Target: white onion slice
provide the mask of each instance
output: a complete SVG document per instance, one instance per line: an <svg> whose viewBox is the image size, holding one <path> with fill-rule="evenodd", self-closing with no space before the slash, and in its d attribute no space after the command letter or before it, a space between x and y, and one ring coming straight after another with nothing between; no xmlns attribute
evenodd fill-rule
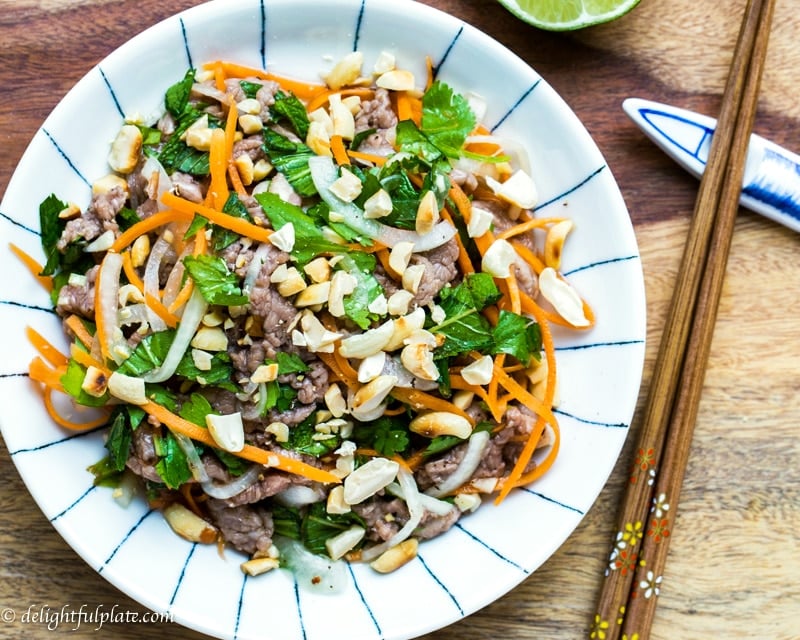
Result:
<svg viewBox="0 0 800 640"><path fill-rule="evenodd" d="M302 485L293 485L275 495L275 500L282 505L289 507L300 507L316 503L322 501L326 496L320 491L311 487Z"/></svg>
<svg viewBox="0 0 800 640"><path fill-rule="evenodd" d="M224 484L219 484L215 483L210 479L201 482L201 487L206 494L217 499L226 500L238 495L251 486L258 480L260 472L264 469L259 465L254 465L241 475L234 478L229 482Z"/></svg>
<svg viewBox="0 0 800 640"><path fill-rule="evenodd" d="M157 186L156 193L152 194L152 198L157 204L159 212L167 208L162 202L162 197L165 192L171 191L173 186L172 181L161 163L153 156L149 156L143 165L141 171L142 176L149 182L153 179L153 175L157 173Z"/></svg>
<svg viewBox="0 0 800 640"><path fill-rule="evenodd" d="M280 536L274 536L274 542L280 551L281 567L290 570L298 586L307 591L319 594L336 594L341 592L349 586L349 575L346 562L341 560L333 561L329 557L312 553L305 548L301 542Z"/></svg>
<svg viewBox="0 0 800 640"><path fill-rule="evenodd" d="M162 382L170 378L174 373L181 359L188 348L190 343L206 312L208 306L197 287L195 287L187 303L173 341L161 366L141 376L147 383Z"/></svg>
<svg viewBox="0 0 800 640"><path fill-rule="evenodd" d="M162 303L168 307L172 304L177 297L184 283L185 267L182 259L191 253L190 248L194 246L190 244L180 255L167 278L164 288L162 298Z"/></svg>
<svg viewBox="0 0 800 640"><path fill-rule="evenodd" d="M167 252L170 248L170 244L162 237L159 237L153 246L148 257L143 278L144 292L146 296L148 294L159 300L159 275L162 261ZM163 331L167 328L164 320L148 307L148 319L151 329L155 332Z"/></svg>
<svg viewBox="0 0 800 640"><path fill-rule="evenodd" d="M203 483L209 481L209 477L195 446L191 439L182 434L173 432L172 434L175 439L187 458L187 464L192 474L193 479L198 482Z"/></svg>
<svg viewBox="0 0 800 640"><path fill-rule="evenodd" d="M447 221L438 222L429 233L422 235L410 230L400 229L364 217L364 213L356 204L343 201L329 189L338 176L336 167L331 158L324 156L314 156L309 159L309 166L314 184L323 200L330 206L331 210L341 215L348 226L366 236L391 247L400 242L412 242L414 252L424 252L445 244L456 234L455 228Z"/></svg>
<svg viewBox="0 0 800 640"><path fill-rule="evenodd" d="M373 547L367 549L362 552L362 560L368 562L376 558L389 549L409 538L420 523L424 512L421 496L414 478L412 474L401 467L398 472L397 477L398 482L409 510L409 519L403 527L388 540Z"/></svg>
<svg viewBox="0 0 800 640"><path fill-rule="evenodd" d="M122 256L117 253L107 253L100 266L98 276L100 283L100 288L98 292L98 307L95 312L102 321L105 328L105 348L110 357L118 364L126 359L130 351L118 322L120 277L122 268Z"/></svg>
<svg viewBox="0 0 800 640"><path fill-rule="evenodd" d="M424 391L434 389L438 387L438 382L423 379L413 375L400 361L399 357L386 357L382 374L395 376L397 379L395 386L402 388L411 388Z"/></svg>
<svg viewBox="0 0 800 640"><path fill-rule="evenodd" d="M489 441L491 435L489 431L476 431L470 437L468 443L466 452L461 462L454 472L443 482L439 485L428 489L425 493L430 496L439 497L449 494L468 482L478 467L482 459L484 451Z"/></svg>
<svg viewBox="0 0 800 640"><path fill-rule="evenodd" d="M431 496L424 493L420 493L419 498L424 509L429 512L437 516L446 516L458 507L450 503ZM393 495L404 499L405 497L400 486L396 483L392 483L386 487L386 491Z"/></svg>
<svg viewBox="0 0 800 640"><path fill-rule="evenodd" d="M264 264L267 253L271 247L266 243L261 243L255 251L245 273L242 288L243 294L248 295L255 284L262 265Z"/></svg>

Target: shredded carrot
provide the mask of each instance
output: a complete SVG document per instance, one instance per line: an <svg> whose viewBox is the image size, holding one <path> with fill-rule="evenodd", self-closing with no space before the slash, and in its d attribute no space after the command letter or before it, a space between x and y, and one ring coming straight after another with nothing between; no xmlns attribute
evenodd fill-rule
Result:
<svg viewBox="0 0 800 640"><path fill-rule="evenodd" d="M53 402L52 393L58 390L49 387L44 390L43 398L45 407L52 420L60 426L71 430L82 431L103 425L108 422L110 413L106 413L86 422L75 422L64 417L59 414Z"/></svg>
<svg viewBox="0 0 800 640"><path fill-rule="evenodd" d="M47 291L51 291L53 287L53 280L51 276L46 276L40 275L44 268L41 264L19 247L12 243L8 243L11 250L23 263L37 280Z"/></svg>
<svg viewBox="0 0 800 640"><path fill-rule="evenodd" d="M563 218L530 218L507 229L500 233L496 234L497 239L506 239L525 233L534 229L541 228L563 221Z"/></svg>
<svg viewBox="0 0 800 640"><path fill-rule="evenodd" d="M390 256L390 252L388 248L384 247L374 252L387 274L395 280L400 281L402 275L397 273L390 265L389 260Z"/></svg>
<svg viewBox="0 0 800 640"><path fill-rule="evenodd" d="M73 343L70 349L70 357L76 362L87 368L94 367L107 376L111 376L111 370L102 363L97 360L89 353L77 345Z"/></svg>
<svg viewBox="0 0 800 640"><path fill-rule="evenodd" d="M350 87L337 90L327 90L322 92L317 95L307 103L306 108L307 112L311 113L317 109L325 106L328 102L331 95L337 94L343 97L353 96L357 96L364 100L371 99L374 95L374 90L366 87Z"/></svg>
<svg viewBox="0 0 800 640"><path fill-rule="evenodd" d="M212 196L212 207L221 212L227 201L229 194L226 175L228 158L226 154L226 136L223 129L212 129L212 131L209 154L210 178L209 191Z"/></svg>
<svg viewBox="0 0 800 640"><path fill-rule="evenodd" d="M158 317L162 319L169 328L174 328L177 326L179 319L157 298L149 293L145 293L145 303Z"/></svg>
<svg viewBox="0 0 800 640"><path fill-rule="evenodd" d="M228 76L241 78L252 77L278 82L283 89L293 92L299 99L311 100L328 89L325 85L314 84L288 78L259 69L221 60L220 65L224 71ZM212 69L215 63L207 63L203 68Z"/></svg>
<svg viewBox="0 0 800 640"><path fill-rule="evenodd" d="M68 363L68 357L59 350L43 336L30 326L26 327L26 334L29 340L39 353L43 357L52 365L56 367L63 366Z"/></svg>
<svg viewBox="0 0 800 640"><path fill-rule="evenodd" d="M195 514L202 517L203 513L198 506L192 491L193 483L186 482L179 487L187 507Z"/></svg>
<svg viewBox="0 0 800 640"><path fill-rule="evenodd" d="M193 280L188 279L184 285L167 309L170 314L174 314L179 309L188 301L193 291Z"/></svg>
<svg viewBox="0 0 800 640"><path fill-rule="evenodd" d="M493 414L495 411L500 412L500 405L498 401L499 380L497 375L495 373L487 386L487 396L488 394L487 405L492 408ZM494 356L493 368L497 370L502 370L505 362L505 353L499 353ZM481 357L481 354L472 354L476 359Z"/></svg>
<svg viewBox="0 0 800 640"><path fill-rule="evenodd" d="M290 457L250 445L245 445L243 449L232 454L241 458L290 473L302 476L311 480L324 483L340 483L341 479L331 473ZM174 432L183 434L191 439L211 447L220 447L207 430L173 413L164 407L152 401L148 401L140 407L147 413L161 422Z"/></svg>
<svg viewBox="0 0 800 640"><path fill-rule="evenodd" d="M560 429L551 425L554 436L554 440L546 456L536 467L526 474L521 475L513 484L512 488L526 485L534 481L543 475L552 465L557 457L560 446Z"/></svg>
<svg viewBox="0 0 800 640"><path fill-rule="evenodd" d="M123 270L130 284L134 285L141 293L144 289L144 283L133 266L132 259L130 251L124 251L121 253Z"/></svg>
<svg viewBox="0 0 800 640"><path fill-rule="evenodd" d="M246 190L238 169L236 165L231 162L228 166L228 175L234 190L240 197L246 195Z"/></svg>
<svg viewBox="0 0 800 640"><path fill-rule="evenodd" d="M379 155L352 150L348 150L349 157L353 159L371 163L377 166L383 166L388 158Z"/></svg>
<svg viewBox="0 0 800 640"><path fill-rule="evenodd" d="M504 280L508 291L508 296L512 313L521 314L521 298L520 300L521 293L515 271L515 268L510 268L510 275Z"/></svg>
<svg viewBox="0 0 800 640"><path fill-rule="evenodd" d="M511 241L511 244L515 249L520 257L533 269L535 273L540 274L545 267L544 262L527 246L517 241Z"/></svg>
<svg viewBox="0 0 800 640"><path fill-rule="evenodd" d="M401 405L393 408L388 408L384 411L383 416L392 416L401 415L406 412L406 407Z"/></svg>
<svg viewBox="0 0 800 640"><path fill-rule="evenodd" d="M466 419L474 426L475 420L463 410L451 402L442 398L415 389L394 387L391 392L392 397L411 406L417 410L422 410L443 411L460 415Z"/></svg>
<svg viewBox="0 0 800 640"><path fill-rule="evenodd" d="M167 209L146 218L134 224L116 238L109 251L120 252L127 247L137 238L158 228L167 224L179 221L191 221L194 215L194 212L179 211L171 209Z"/></svg>
<svg viewBox="0 0 800 640"><path fill-rule="evenodd" d="M200 215L217 225L235 232L239 234L261 242L266 242L273 231L249 222L242 218L237 218L207 206L201 205L184 199L169 192L165 192L162 197L164 204L180 212L184 215Z"/></svg>
<svg viewBox="0 0 800 640"><path fill-rule="evenodd" d="M470 391L474 393L484 401L489 409L495 422L500 422L505 411L505 407L497 403L493 404L486 389L481 386L467 383L462 376L456 373L450 373L450 385L453 389Z"/></svg>
<svg viewBox="0 0 800 640"><path fill-rule="evenodd" d="M463 275L474 273L474 267L469 256L459 233L456 233L454 237L459 250L458 259L458 263ZM439 212L442 218L454 226L455 226L452 216L446 206Z"/></svg>
<svg viewBox="0 0 800 640"><path fill-rule="evenodd" d="M339 366L336 359L332 353L328 353L318 352L317 355L338 380L344 384L350 389L357 389L359 385L356 375L352 377L344 372Z"/></svg>
<svg viewBox="0 0 800 640"><path fill-rule="evenodd" d="M534 304L530 311L535 320L539 323L547 366L547 376L545 382L544 400L540 402L531 394L519 385L502 370L495 370L495 377L504 377L514 383L510 385L501 380L505 388L519 398L530 396L523 403L536 412L539 417L509 476L503 481L500 491L496 499L496 503L500 503L521 480L545 427L545 423L550 424L554 431L558 442L558 424L551 409L555 392L556 380L556 367L555 350L552 333L546 319L538 306ZM554 460L555 454L551 448L550 453ZM531 404L529 400L536 400ZM553 449L558 449L554 444ZM514 385L520 388L515 389Z"/></svg>
<svg viewBox="0 0 800 640"><path fill-rule="evenodd" d="M225 85L226 76L225 71L220 61L215 61L212 65L214 76L215 85L218 90L222 92L226 92L226 83Z"/></svg>
<svg viewBox="0 0 800 640"><path fill-rule="evenodd" d="M411 102L411 98L407 92L399 92L396 96L396 105L397 117L400 122L405 121L413 120L413 112Z"/></svg>
<svg viewBox="0 0 800 640"><path fill-rule="evenodd" d="M37 356L31 362L29 366L29 377L33 380L42 383L47 387L59 391L63 391L63 385L60 379L66 371L66 366L53 368L46 364L41 357Z"/></svg>
<svg viewBox="0 0 800 640"><path fill-rule="evenodd" d="M239 117L237 105L233 98L229 96L228 103L228 110L225 127L225 159L227 163L233 160L233 149L236 139L237 128Z"/></svg>
<svg viewBox="0 0 800 640"><path fill-rule="evenodd" d="M72 332L79 341L88 349L90 349L94 341L94 339L86 328L83 322L79 316L72 314L65 319L64 323Z"/></svg>
<svg viewBox="0 0 800 640"><path fill-rule="evenodd" d="M376 450L369 448L357 448L354 453L357 455L373 458L377 458L386 457ZM406 460L397 455L394 455L389 458L397 463L408 472L412 472L412 468L408 464Z"/></svg>
<svg viewBox="0 0 800 640"><path fill-rule="evenodd" d="M337 165L344 166L350 165L350 159L345 148L343 139L341 135L332 135L330 141L330 148Z"/></svg>

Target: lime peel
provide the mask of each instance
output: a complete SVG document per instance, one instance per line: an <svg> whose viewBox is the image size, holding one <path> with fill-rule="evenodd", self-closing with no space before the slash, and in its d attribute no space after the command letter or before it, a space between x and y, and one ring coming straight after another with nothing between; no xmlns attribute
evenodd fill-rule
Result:
<svg viewBox="0 0 800 640"><path fill-rule="evenodd" d="M626 14L639 4L640 0L498 0L503 6L520 19L538 28L553 31L567 31L580 29L614 20Z"/></svg>

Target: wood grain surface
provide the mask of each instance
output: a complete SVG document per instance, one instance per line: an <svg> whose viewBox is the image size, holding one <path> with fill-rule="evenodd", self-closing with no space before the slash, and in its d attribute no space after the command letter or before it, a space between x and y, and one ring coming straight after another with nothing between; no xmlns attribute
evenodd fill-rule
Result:
<svg viewBox="0 0 800 640"><path fill-rule="evenodd" d="M784 640L800 638L800 400L798 327L800 270L798 235L744 210L738 220L694 441L658 608L651 638L689 640L715 638ZM422 0L484 30L534 67L569 103L594 137L618 181L632 217L642 257L648 300L648 343L640 405L645 396L698 184L653 147L622 113L619 103L634 94L715 115L745 0L700 3L695 0L643 0L633 12L613 23L570 34L547 33L528 27L492 0ZM195 0L0 0L0 190L2 194L24 149L51 109L81 76L132 35L179 10L198 4ZM174 624L113 624L100 631L20 623L19 616L29 608L98 607L144 613L145 609L111 586L83 562L58 535L30 498L5 449L0 443L0 610L13 609L19 619L11 623L0 613L0 638L44 638L59 633L75 639L105 637L138 640L165 638L199 640L205 636ZM568 640L590 637L597 594L609 553L615 514L630 463L638 424L636 419L622 456L598 500L566 543L538 570L508 595L455 625L426 636L425 640L533 639ZM795 150L800 150L800 8L795 0L779 1L755 131Z"/></svg>

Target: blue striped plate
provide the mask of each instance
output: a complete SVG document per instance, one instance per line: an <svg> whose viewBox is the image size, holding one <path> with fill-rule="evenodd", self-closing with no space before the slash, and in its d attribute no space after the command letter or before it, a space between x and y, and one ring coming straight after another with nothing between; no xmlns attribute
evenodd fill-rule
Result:
<svg viewBox="0 0 800 640"><path fill-rule="evenodd" d="M424 78L426 55L431 57L437 76L461 91L472 90L488 99L487 126L494 132L527 148L540 194L540 215L571 216L577 225L566 246L563 270L596 311L597 326L585 333L557 332L562 449L555 465L538 483L513 493L501 506L485 505L440 538L421 544L419 557L395 573L381 577L363 564L347 567L347 585L339 595L319 595L298 587L291 573L279 571L248 579L239 569L240 557L228 550L222 560L214 546L193 545L173 535L160 515L138 500L124 510L115 503L108 489L95 488L86 467L104 456L103 430L74 434L52 424L25 372L34 352L23 336L30 324L58 345L66 345L47 295L8 250L0 253L0 270L4 275L0 297L0 425L12 458L40 509L77 553L111 583L152 610L167 613L182 624L219 638L270 638L276 640L405 639L435 630L461 619L508 592L536 570L571 534L604 486L627 435L639 389L645 344L645 302L641 264L629 215L609 167L581 123L551 87L523 61L469 24L411 0L217 0L181 13L139 34L88 72L45 121L18 166L0 208L0 231L4 239L39 257L38 204L52 192L83 207L89 202L91 180L106 173L106 149L125 116L159 114L164 90L193 66L218 57L316 82L325 66L356 48L364 53L367 69L383 49L394 52L400 64Z"/></svg>

